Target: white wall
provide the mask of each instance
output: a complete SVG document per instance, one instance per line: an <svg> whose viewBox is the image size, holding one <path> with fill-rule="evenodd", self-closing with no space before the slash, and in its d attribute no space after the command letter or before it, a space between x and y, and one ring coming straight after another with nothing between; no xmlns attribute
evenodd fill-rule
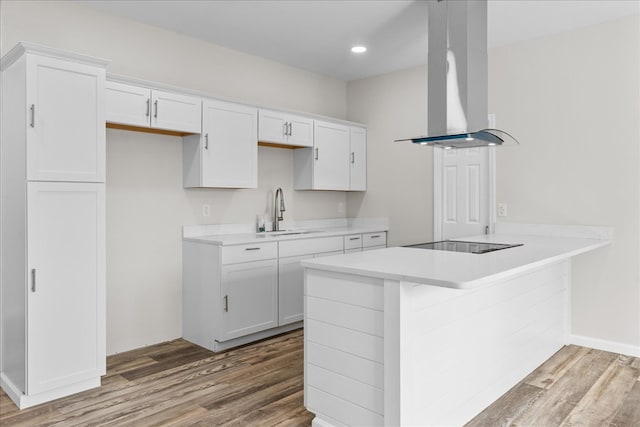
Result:
<svg viewBox="0 0 640 427"><path fill-rule="evenodd" d="M396 139L426 134L427 122L427 80L426 67L422 66L378 76L349 82L347 86L348 119L368 124L367 146L368 184L366 193L348 193L348 217L377 217L384 216L389 218L389 246L431 241L433 234L433 166L432 149L405 142L397 143Z"/></svg>
<svg viewBox="0 0 640 427"><path fill-rule="evenodd" d="M253 222L257 213L267 213L273 190L283 187L286 203L285 219L341 218L345 214L337 212L338 203L346 203L345 192L313 192L293 191L293 154L291 150L259 147L258 190L182 189L182 158L180 138L122 131L107 130L107 350L109 354L175 338L181 336L181 253L180 228L183 224ZM109 72L180 86L246 102L343 118L346 110L346 83L237 52L177 34L100 12L73 2L47 1L1 1L0 6L0 51L4 54L20 40L28 41L110 59ZM203 202L211 205L211 216L207 218L201 216Z"/></svg>
<svg viewBox="0 0 640 427"><path fill-rule="evenodd" d="M496 112L498 127L511 133L521 141L521 147L497 149L497 201L508 203L509 222L609 225L614 227L614 240L610 247L576 258L573 265L572 328L574 334L638 346L640 342L640 134L640 33L639 18L635 16L561 34L506 46L490 51L489 72L489 111Z"/></svg>
<svg viewBox="0 0 640 427"><path fill-rule="evenodd" d="M574 334L637 347L640 343L640 133L640 32L637 16L561 34L502 47L489 52L489 111L497 113L497 125L520 139L521 146L498 148L497 153L497 201L508 203L508 221L529 223L613 225L615 237L611 246L576 258L573 263L572 330ZM432 239L432 148L393 144L393 138L422 134L426 129L426 70L417 68L347 83L348 119L369 123L369 191L365 194L348 194L348 216L388 215L390 219L390 244L405 244Z"/></svg>

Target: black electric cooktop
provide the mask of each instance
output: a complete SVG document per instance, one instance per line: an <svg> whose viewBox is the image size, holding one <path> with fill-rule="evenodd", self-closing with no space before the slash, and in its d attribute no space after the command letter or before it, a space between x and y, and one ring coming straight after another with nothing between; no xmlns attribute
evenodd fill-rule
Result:
<svg viewBox="0 0 640 427"><path fill-rule="evenodd" d="M441 241L405 246L408 247L422 249L426 249L448 251L461 252L466 253L481 254L495 251L520 246L524 244L506 244L482 242L473 242L450 240Z"/></svg>

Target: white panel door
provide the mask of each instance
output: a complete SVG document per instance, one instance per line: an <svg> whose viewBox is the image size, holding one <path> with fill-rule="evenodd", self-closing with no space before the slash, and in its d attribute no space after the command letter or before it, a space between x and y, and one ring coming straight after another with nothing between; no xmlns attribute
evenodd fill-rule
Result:
<svg viewBox="0 0 640 427"><path fill-rule="evenodd" d="M27 394L35 394L96 377L104 373L105 349L105 184L29 182L27 186L28 196L28 269L27 370Z"/></svg>
<svg viewBox="0 0 640 427"><path fill-rule="evenodd" d="M353 127L350 130L350 184L350 190L355 191L366 191L366 183L367 173L366 166L367 162L366 151L366 129Z"/></svg>
<svg viewBox="0 0 640 427"><path fill-rule="evenodd" d="M442 201L441 205L442 231L442 239L446 239L483 234L489 225L489 147L443 150L442 157Z"/></svg>
<svg viewBox="0 0 640 427"><path fill-rule="evenodd" d="M300 261L313 257L310 255L305 256L289 257L279 259L279 290L278 294L279 302L279 325L281 326L294 322L303 320L304 310L303 304L304 292L304 268L300 265Z"/></svg>
<svg viewBox="0 0 640 427"><path fill-rule="evenodd" d="M269 110L259 109L259 141L284 144L286 139L286 135L288 131L288 123L286 114Z"/></svg>
<svg viewBox="0 0 640 427"><path fill-rule="evenodd" d="M103 69L42 56L29 55L27 59L27 179L34 181L64 181L105 182L105 73Z"/></svg>
<svg viewBox="0 0 640 427"><path fill-rule="evenodd" d="M202 187L257 188L257 108L220 101L205 100L203 104L203 133L201 139L202 163Z"/></svg>
<svg viewBox="0 0 640 427"><path fill-rule="evenodd" d="M152 90L152 108L151 127L179 132L192 133L197 134L201 133L202 107L202 102L201 98L160 91Z"/></svg>
<svg viewBox="0 0 640 427"><path fill-rule="evenodd" d="M295 146L313 147L313 120L304 117L296 116L289 116L288 119L289 127L289 131L287 139L287 144Z"/></svg>
<svg viewBox="0 0 640 427"><path fill-rule="evenodd" d="M106 81L106 121L112 123L143 127L150 127L151 105L151 90L147 88L116 82Z"/></svg>
<svg viewBox="0 0 640 427"><path fill-rule="evenodd" d="M327 122L315 121L314 130L314 143L313 184L313 189L336 190L349 190L349 185L350 174L349 161L350 150L349 141L349 127Z"/></svg>
<svg viewBox="0 0 640 427"><path fill-rule="evenodd" d="M277 272L278 264L277 259L222 266L221 298L223 302L222 323L222 335L219 341L224 341L278 326L278 279Z"/></svg>

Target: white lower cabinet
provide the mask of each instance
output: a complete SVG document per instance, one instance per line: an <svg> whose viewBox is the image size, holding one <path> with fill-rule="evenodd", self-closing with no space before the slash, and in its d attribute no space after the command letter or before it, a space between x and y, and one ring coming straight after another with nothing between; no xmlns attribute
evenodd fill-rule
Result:
<svg viewBox="0 0 640 427"><path fill-rule="evenodd" d="M267 260L223 266L221 282L222 308L222 332L219 341L224 341L278 326L278 263L276 259Z"/></svg>
<svg viewBox="0 0 640 427"><path fill-rule="evenodd" d="M373 233L356 234L344 236L345 253L352 253L385 248L387 245L387 232L377 232Z"/></svg>
<svg viewBox="0 0 640 427"><path fill-rule="evenodd" d="M29 182L27 186L29 210L27 224L28 231L27 256L29 286L27 300L27 389L29 394L41 393L67 385L95 378L105 373L105 324L104 320L105 268L104 246L105 242L105 193L104 184Z"/></svg>
<svg viewBox="0 0 640 427"><path fill-rule="evenodd" d="M277 242L242 245L221 246L188 241L183 241L183 338L213 351L218 351L260 339L273 334L272 330L278 326L278 273Z"/></svg>
<svg viewBox="0 0 640 427"><path fill-rule="evenodd" d="M303 292L304 270L300 263L301 260L312 258L308 255L299 256L280 258L278 262L279 286L279 324L283 325L294 322L303 320Z"/></svg>
<svg viewBox="0 0 640 427"><path fill-rule="evenodd" d="M363 251L383 248L387 246L387 232L376 232L374 233L366 233L362 235L362 249Z"/></svg>
<svg viewBox="0 0 640 427"><path fill-rule="evenodd" d="M22 248L26 253L3 257L2 288L2 386L21 409L100 385L100 376L105 374L106 349L105 316L105 185L97 183L28 182L26 194L27 206L25 228L15 227L11 233L3 223L7 241L3 241L3 251L7 252L10 239L14 242L12 249ZM25 231L26 245L17 241L15 232Z"/></svg>
<svg viewBox="0 0 640 427"><path fill-rule="evenodd" d="M279 251L280 257L278 261L279 289L279 325L286 325L303 319L304 311L304 268L299 264L301 260L315 257L342 254L344 246L342 236L327 237L284 241L279 242Z"/></svg>
<svg viewBox="0 0 640 427"><path fill-rule="evenodd" d="M303 297L304 281L301 260L315 257L342 254L344 249L343 236L335 236L224 246L185 240L183 246L183 338L213 351L220 351L290 330L301 327L304 312Z"/></svg>

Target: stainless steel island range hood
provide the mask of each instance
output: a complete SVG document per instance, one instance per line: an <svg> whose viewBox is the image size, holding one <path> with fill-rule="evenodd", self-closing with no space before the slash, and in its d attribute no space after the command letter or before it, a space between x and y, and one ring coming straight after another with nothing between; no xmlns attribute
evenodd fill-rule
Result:
<svg viewBox="0 0 640 427"><path fill-rule="evenodd" d="M487 0L428 0L428 136L400 139L395 141L408 141L424 145L447 148L465 148L483 146L493 146L518 143L513 137L504 131L488 128L488 99L487 18Z"/></svg>

